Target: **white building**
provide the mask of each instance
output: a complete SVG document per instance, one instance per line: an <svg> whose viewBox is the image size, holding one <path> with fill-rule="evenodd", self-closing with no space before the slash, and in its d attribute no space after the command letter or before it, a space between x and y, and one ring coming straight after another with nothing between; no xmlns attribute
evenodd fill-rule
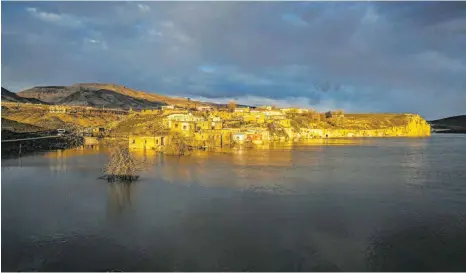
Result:
<svg viewBox="0 0 466 273"><path fill-rule="evenodd" d="M173 105L165 105L161 107L163 111L164 110L170 110L168 109L172 110L175 109L175 106Z"/></svg>
<svg viewBox="0 0 466 273"><path fill-rule="evenodd" d="M195 108L199 111L211 111L212 109L212 107L210 106L199 106Z"/></svg>
<svg viewBox="0 0 466 273"><path fill-rule="evenodd" d="M285 115L285 114L280 111L274 110L268 110L266 111L262 111L266 117L267 118L276 118L278 119L287 117Z"/></svg>
<svg viewBox="0 0 466 273"><path fill-rule="evenodd" d="M283 108L279 110L284 113L289 113L291 112L301 114L301 113L305 113L309 112L309 109L301 108Z"/></svg>

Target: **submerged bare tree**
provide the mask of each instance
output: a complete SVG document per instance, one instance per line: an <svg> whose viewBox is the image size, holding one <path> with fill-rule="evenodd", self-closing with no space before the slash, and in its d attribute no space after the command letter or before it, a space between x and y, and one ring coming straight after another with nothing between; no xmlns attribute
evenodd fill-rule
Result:
<svg viewBox="0 0 466 273"><path fill-rule="evenodd" d="M109 161L105 167L104 170L105 175L101 177L111 182L117 181L130 182L137 180L139 177L138 173L143 170L147 168L147 162L145 161L136 159L130 152L128 146L121 143L115 143L110 145Z"/></svg>

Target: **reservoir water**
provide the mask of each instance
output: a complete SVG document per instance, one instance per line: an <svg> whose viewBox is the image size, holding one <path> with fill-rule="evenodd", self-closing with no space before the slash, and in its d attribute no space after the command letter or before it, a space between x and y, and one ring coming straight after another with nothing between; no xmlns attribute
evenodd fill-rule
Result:
<svg viewBox="0 0 466 273"><path fill-rule="evenodd" d="M466 271L466 135L435 135L430 138L327 140L261 150L243 150L228 154L202 152L188 157L156 156L149 151L136 153L151 162L151 167L142 173L139 181L130 185L112 184L97 179L107 159L104 147L77 149L36 154L27 157L1 160L2 222L2 271L308 271Z"/></svg>

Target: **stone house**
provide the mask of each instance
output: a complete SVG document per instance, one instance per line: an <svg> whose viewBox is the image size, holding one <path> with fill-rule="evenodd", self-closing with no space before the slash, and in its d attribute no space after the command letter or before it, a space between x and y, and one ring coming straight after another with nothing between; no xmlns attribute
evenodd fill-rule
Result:
<svg viewBox="0 0 466 273"><path fill-rule="evenodd" d="M165 105L160 107L162 108L160 109L165 110L174 110L175 109L175 105Z"/></svg>
<svg viewBox="0 0 466 273"><path fill-rule="evenodd" d="M183 128L183 126L188 126L188 123L193 122L198 122L205 121L205 118L196 116L194 116L190 113L175 113L165 116L164 121L165 126L166 126L170 129L176 129ZM181 127L179 122L183 122L185 123L181 125Z"/></svg>
<svg viewBox="0 0 466 273"><path fill-rule="evenodd" d="M280 111L274 110L266 110L261 112L265 115L266 119L281 119L286 118L286 115Z"/></svg>
<svg viewBox="0 0 466 273"><path fill-rule="evenodd" d="M248 122L255 122L260 124L265 123L266 116L265 115L265 114L259 111L255 110L254 110L247 113L243 114L243 121Z"/></svg>
<svg viewBox="0 0 466 273"><path fill-rule="evenodd" d="M169 144L169 137L166 135L160 135L158 136L130 136L129 139L129 149L134 150L142 150L146 149L159 150L163 149L165 146Z"/></svg>
<svg viewBox="0 0 466 273"><path fill-rule="evenodd" d="M212 107L210 106L198 106L197 105L196 110L201 111L211 111L212 109Z"/></svg>

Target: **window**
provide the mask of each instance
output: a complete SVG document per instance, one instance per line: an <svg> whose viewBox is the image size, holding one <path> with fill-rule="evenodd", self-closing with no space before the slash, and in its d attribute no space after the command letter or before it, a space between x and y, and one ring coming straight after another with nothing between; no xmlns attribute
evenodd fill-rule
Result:
<svg viewBox="0 0 466 273"><path fill-rule="evenodd" d="M135 139L134 140L133 138L132 143L135 144Z"/></svg>
<svg viewBox="0 0 466 273"><path fill-rule="evenodd" d="M175 124L175 128L178 128L178 124Z"/></svg>
<svg viewBox="0 0 466 273"><path fill-rule="evenodd" d="M183 125L183 130L186 130L187 126L185 125Z"/></svg>
<svg viewBox="0 0 466 273"><path fill-rule="evenodd" d="M158 144L159 140L158 142L158 138L156 141L156 144Z"/></svg>

